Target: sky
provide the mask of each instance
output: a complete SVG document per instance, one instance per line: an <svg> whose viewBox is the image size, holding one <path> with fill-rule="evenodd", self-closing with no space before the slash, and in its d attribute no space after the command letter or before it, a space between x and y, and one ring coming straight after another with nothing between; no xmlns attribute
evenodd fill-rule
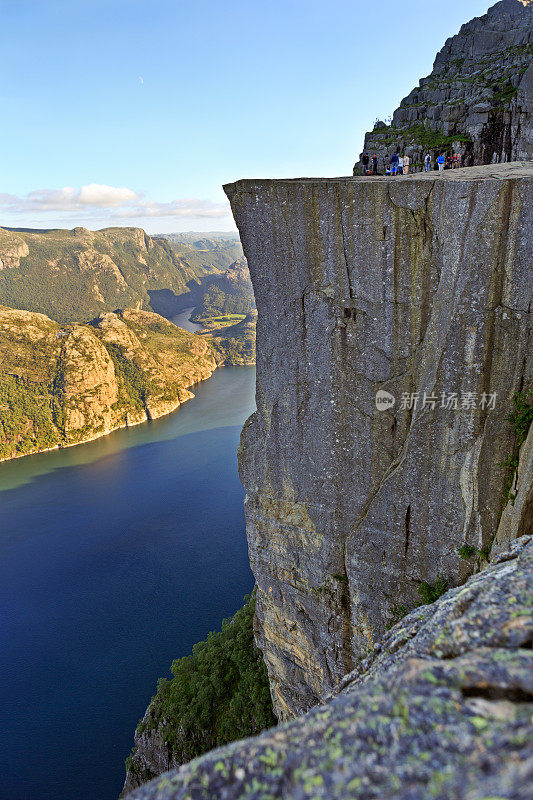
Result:
<svg viewBox="0 0 533 800"><path fill-rule="evenodd" d="M247 177L333 176L350 174L365 135L376 119L388 117L421 78L431 72L433 59L448 37L457 33L462 23L486 12L490 0L373 0L143 0L0 0L0 226L50 228L83 226L91 228L121 225L144 227L149 233L196 230L235 230L221 184Z"/></svg>

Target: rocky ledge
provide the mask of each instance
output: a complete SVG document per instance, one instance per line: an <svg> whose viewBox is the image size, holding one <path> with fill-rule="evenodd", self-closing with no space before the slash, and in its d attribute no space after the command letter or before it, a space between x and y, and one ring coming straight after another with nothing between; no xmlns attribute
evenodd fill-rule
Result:
<svg viewBox="0 0 533 800"><path fill-rule="evenodd" d="M371 655L343 680L331 697L304 716L256 737L217 750L146 784L127 796L129 800L242 800L365 799L414 800L425 796L438 800L486 798L527 799L533 777L532 727L533 695L533 540L522 536L486 570L470 579L466 585L449 591L434 604L419 607L389 631L375 647Z"/></svg>

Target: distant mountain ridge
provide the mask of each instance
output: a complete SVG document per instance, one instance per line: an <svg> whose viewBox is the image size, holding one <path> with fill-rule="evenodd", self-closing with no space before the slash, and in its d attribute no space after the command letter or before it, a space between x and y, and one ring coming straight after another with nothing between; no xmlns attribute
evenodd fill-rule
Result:
<svg viewBox="0 0 533 800"><path fill-rule="evenodd" d="M0 228L0 303L12 307L45 314L61 323L88 322L103 312L128 307L159 311L160 307L152 302L152 295L157 300L157 292L165 291L172 300L198 287L203 276L221 274L243 255L237 235L201 234L169 234L171 238L150 236L141 228L106 228L96 231L78 227L72 230L48 229Z"/></svg>

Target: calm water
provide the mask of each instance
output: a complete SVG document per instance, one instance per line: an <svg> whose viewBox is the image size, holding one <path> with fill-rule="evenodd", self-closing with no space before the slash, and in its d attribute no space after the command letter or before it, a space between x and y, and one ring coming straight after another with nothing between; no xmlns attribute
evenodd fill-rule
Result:
<svg viewBox="0 0 533 800"><path fill-rule="evenodd" d="M172 317L171 320L174 324L188 331L193 333L202 330L202 325L197 323L193 322L189 319L190 315L194 309L194 307L191 307L184 310L178 314Z"/></svg>
<svg viewBox="0 0 533 800"><path fill-rule="evenodd" d="M133 731L155 688L158 677L167 675L172 660L191 651L191 646L236 610L253 583L247 557L242 504L243 494L236 472L236 448L243 421L254 410L254 368L225 368L194 390L197 396L168 418L128 430L118 431L96 442L0 465L0 702L3 714L0 729L0 799L5 800L116 800L124 778L123 762L132 745Z"/></svg>

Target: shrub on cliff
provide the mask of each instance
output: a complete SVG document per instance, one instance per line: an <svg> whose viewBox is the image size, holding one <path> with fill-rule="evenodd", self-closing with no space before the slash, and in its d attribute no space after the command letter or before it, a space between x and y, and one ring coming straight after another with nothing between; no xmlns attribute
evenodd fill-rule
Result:
<svg viewBox="0 0 533 800"><path fill-rule="evenodd" d="M253 622L255 599L254 595L245 597L245 604L231 620L224 619L220 633L211 632L206 640L195 645L192 655L174 661L172 665L173 678L169 681L161 679L148 716L139 726L138 732L158 726L174 760L185 762L213 748L240 738L253 735L275 724L266 670L261 653L255 646L253 636Z"/></svg>

